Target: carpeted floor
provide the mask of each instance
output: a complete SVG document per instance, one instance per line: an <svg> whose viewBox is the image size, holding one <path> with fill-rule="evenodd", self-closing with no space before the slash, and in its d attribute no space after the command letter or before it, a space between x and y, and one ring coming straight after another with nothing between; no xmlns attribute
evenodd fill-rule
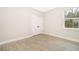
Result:
<svg viewBox="0 0 79 59"><path fill-rule="evenodd" d="M79 51L79 43L70 41L63 39L51 36L43 34L41 34L28 38L21 40L20 40L6 44L0 46L0 51Z"/></svg>

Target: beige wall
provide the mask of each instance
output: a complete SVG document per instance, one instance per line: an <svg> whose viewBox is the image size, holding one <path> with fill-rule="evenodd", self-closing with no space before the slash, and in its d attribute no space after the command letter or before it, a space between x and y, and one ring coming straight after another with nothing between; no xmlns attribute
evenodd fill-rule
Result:
<svg viewBox="0 0 79 59"><path fill-rule="evenodd" d="M31 14L33 10L35 12L35 11L30 8L25 8L21 7L23 8L17 7L19 8L13 7L14 8L10 7L6 8L8 7L4 8L0 8L0 42L9 40L21 37L23 37L27 36L32 35L32 30L31 25L32 27L31 18L32 15ZM38 13L39 15L39 12L36 11L37 14Z"/></svg>
<svg viewBox="0 0 79 59"><path fill-rule="evenodd" d="M48 33L61 36L70 38L75 39L79 39L79 30L76 30L64 29L64 12L66 8L56 8L54 9L49 12L45 13L45 17L44 15L45 19L44 18L45 22L45 31L43 32Z"/></svg>

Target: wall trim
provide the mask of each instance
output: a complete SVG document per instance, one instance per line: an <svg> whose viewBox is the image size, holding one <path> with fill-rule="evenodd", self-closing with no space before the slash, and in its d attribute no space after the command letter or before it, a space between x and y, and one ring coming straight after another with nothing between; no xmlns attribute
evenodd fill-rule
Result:
<svg viewBox="0 0 79 59"><path fill-rule="evenodd" d="M73 42L78 42L79 44L79 40L77 39L75 39L67 37L61 36L56 34L46 33L42 33L44 34L57 37L62 38L66 40L75 41Z"/></svg>
<svg viewBox="0 0 79 59"><path fill-rule="evenodd" d="M0 42L0 45L7 44L5 43L10 43L14 41L23 40L24 38L28 38L33 36L35 35L28 35L30 36L21 37L13 39L8 40L3 42Z"/></svg>
<svg viewBox="0 0 79 59"><path fill-rule="evenodd" d="M75 39L67 37L61 36L56 34L46 33L45 34L44 32L40 34L44 34L57 37L61 38L72 41L77 42L79 43L79 40L77 39ZM33 36L35 35L28 35L30 36L20 37L15 39L7 40L9 41L0 42L0 45L7 44L5 43L10 43L15 41L22 40L25 38L28 38ZM37 35L38 35L38 34L37 33Z"/></svg>

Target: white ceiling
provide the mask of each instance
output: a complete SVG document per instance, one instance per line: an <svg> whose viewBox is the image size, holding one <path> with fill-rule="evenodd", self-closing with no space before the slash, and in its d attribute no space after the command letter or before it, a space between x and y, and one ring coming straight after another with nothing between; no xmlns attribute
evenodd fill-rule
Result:
<svg viewBox="0 0 79 59"><path fill-rule="evenodd" d="M33 7L33 8L42 12L46 12L50 10L56 8L54 7Z"/></svg>

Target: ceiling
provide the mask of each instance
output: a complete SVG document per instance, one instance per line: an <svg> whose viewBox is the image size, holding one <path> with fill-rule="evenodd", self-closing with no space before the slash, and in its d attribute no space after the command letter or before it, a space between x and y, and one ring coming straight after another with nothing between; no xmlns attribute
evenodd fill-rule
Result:
<svg viewBox="0 0 79 59"><path fill-rule="evenodd" d="M54 7L32 7L35 9L39 11L44 12L51 11L49 10L56 8Z"/></svg>

